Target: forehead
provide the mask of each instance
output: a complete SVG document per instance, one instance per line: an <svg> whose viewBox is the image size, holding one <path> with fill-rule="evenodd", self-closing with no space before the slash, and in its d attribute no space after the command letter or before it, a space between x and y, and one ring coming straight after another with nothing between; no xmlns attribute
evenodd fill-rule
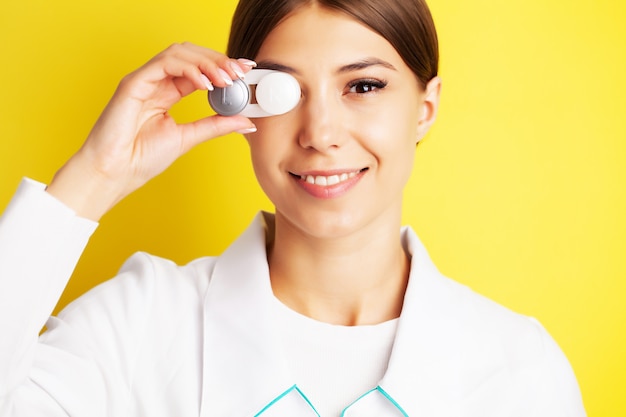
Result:
<svg viewBox="0 0 626 417"><path fill-rule="evenodd" d="M255 59L260 62L266 60L282 63L296 68L305 66L310 69L326 70L329 66L335 68L347 63L367 59L378 59L388 62L398 69L402 67L408 69L397 52L387 40L371 29L347 14L321 7L317 5L308 5L300 8L289 15L273 29L264 41Z"/></svg>

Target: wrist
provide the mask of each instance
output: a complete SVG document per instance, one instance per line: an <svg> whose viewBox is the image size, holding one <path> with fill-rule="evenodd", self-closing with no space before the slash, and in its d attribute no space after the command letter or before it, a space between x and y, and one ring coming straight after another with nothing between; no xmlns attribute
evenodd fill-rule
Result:
<svg viewBox="0 0 626 417"><path fill-rule="evenodd" d="M99 173L88 163L80 158L78 154L68 161L55 175L46 191L74 211L79 216L90 220L97 221L117 203L123 198L123 192L117 184Z"/></svg>

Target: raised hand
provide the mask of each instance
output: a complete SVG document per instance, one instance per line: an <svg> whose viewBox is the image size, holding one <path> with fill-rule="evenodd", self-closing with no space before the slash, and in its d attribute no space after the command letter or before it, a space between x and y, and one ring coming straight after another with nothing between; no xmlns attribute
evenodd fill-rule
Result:
<svg viewBox="0 0 626 417"><path fill-rule="evenodd" d="M226 117L215 115L187 124L177 124L168 112L173 105L194 91L212 89L213 85L223 87L230 84L232 80L241 77L256 64L246 59L231 59L218 52L192 44L173 44L140 68L124 78L79 151L58 171L47 191L76 211L78 215L96 220L123 198L163 171L179 157L196 145L213 138L237 131L243 133L254 131L255 127L249 119L241 116Z"/></svg>

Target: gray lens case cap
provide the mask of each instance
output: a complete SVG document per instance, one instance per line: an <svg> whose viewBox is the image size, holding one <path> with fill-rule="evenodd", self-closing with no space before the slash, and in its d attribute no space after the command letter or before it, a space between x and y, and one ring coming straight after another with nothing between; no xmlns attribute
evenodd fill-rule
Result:
<svg viewBox="0 0 626 417"><path fill-rule="evenodd" d="M224 88L216 87L208 93L208 100L215 112L221 115L228 116L239 114L252 118L273 116L286 113L294 108L300 100L301 92L299 84L295 78L287 73L279 71L262 69L253 69L246 74L245 79L238 79L233 81L233 85Z"/></svg>

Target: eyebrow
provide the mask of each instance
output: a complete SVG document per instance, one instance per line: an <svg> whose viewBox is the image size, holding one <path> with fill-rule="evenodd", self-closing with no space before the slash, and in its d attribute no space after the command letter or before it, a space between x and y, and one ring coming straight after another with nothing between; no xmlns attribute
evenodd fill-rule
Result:
<svg viewBox="0 0 626 417"><path fill-rule="evenodd" d="M365 69L374 66L381 66L385 68L397 71L397 70L392 64L388 62L378 58L370 57L359 61L342 66L337 70L337 73L345 73Z"/></svg>
<svg viewBox="0 0 626 417"><path fill-rule="evenodd" d="M398 70L390 63L381 59L373 57L369 57L358 61L341 66L336 71L337 75L360 70L375 66L381 66L396 71ZM299 75L299 71L292 67L269 60L259 61L256 68L260 69L267 69L285 72L294 75Z"/></svg>

